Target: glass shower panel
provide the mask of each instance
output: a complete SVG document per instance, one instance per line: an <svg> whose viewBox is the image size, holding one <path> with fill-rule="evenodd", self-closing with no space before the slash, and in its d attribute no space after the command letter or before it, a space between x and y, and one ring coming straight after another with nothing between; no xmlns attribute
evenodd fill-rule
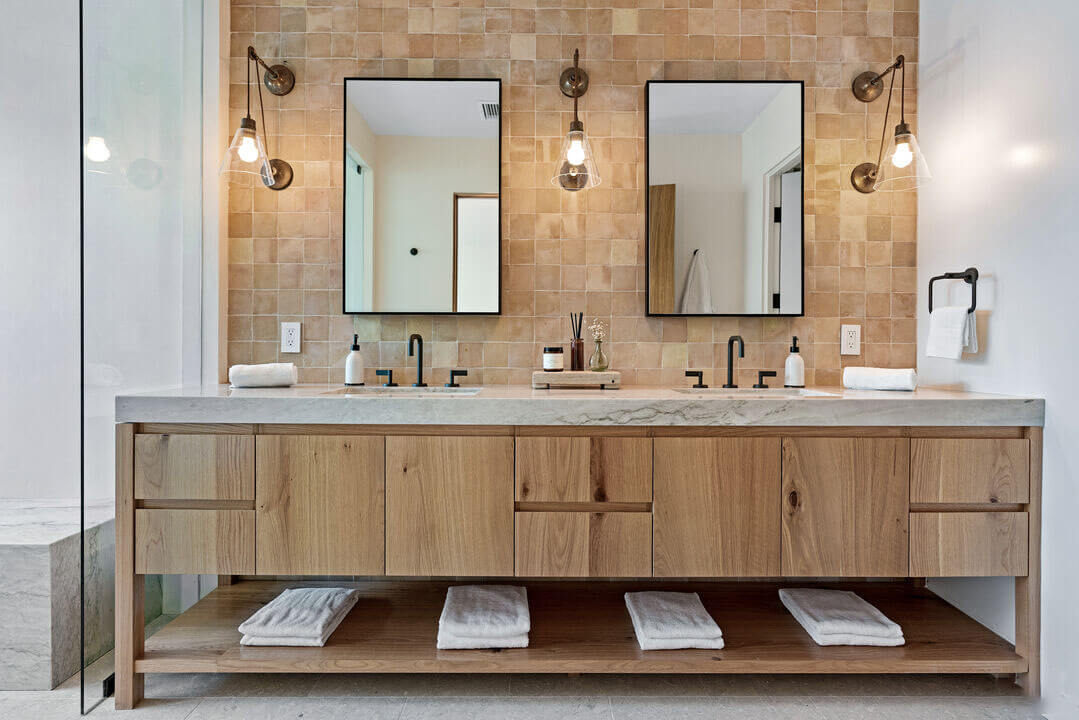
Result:
<svg viewBox="0 0 1079 720"><path fill-rule="evenodd" d="M103 695L103 679L112 673L115 544L113 523L115 438L114 403L115 395L199 382L201 355L201 299L202 56L203 0L82 0L83 173L82 288L84 386L83 475L83 594L84 712L95 706ZM168 603L161 577L147 576L146 609L148 632L161 623Z"/></svg>

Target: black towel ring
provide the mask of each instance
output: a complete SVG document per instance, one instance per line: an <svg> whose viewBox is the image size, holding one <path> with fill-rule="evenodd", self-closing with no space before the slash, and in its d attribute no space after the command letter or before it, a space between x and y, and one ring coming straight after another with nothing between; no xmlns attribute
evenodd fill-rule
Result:
<svg viewBox="0 0 1079 720"><path fill-rule="evenodd" d="M962 272L954 272L946 273L931 278L929 282L928 304L930 314L933 310L933 283L939 280L946 279L960 279L971 285L971 304L967 312L972 314L976 308L976 293L977 281L979 277L979 271L975 268L971 267Z"/></svg>

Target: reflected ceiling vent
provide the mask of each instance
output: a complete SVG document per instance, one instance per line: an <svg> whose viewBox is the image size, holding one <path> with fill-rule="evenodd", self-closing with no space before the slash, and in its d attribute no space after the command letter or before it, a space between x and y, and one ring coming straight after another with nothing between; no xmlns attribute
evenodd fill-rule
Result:
<svg viewBox="0 0 1079 720"><path fill-rule="evenodd" d="M497 103L488 103L484 102L480 103L481 107L481 111L484 119L497 119L500 114L500 105Z"/></svg>

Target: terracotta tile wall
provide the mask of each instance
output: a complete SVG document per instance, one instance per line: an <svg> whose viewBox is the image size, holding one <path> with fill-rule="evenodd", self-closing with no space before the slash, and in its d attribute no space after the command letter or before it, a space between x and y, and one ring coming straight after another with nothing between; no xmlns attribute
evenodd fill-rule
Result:
<svg viewBox="0 0 1079 720"><path fill-rule="evenodd" d="M874 157L883 119L883 99L868 107L851 97L849 82L860 70L883 67L901 52L908 58L907 115L916 113L918 0L377 0L232 0L232 109L234 127L244 107L244 51L249 43L267 58L284 59L297 70L298 86L287 98L267 97L271 153L293 163L297 179L286 192L232 188L230 195L229 363L296 359L304 382L340 382L351 333L359 332L372 380L375 366L406 372L406 334L420 331L438 383L452 366L468 368L470 383L527 383L544 344L564 342L570 333L566 314L578 309L609 322L612 367L623 371L626 384L682 384L686 367L708 369L706 381L726 370L726 337L739 332L748 342L738 381L748 387L759 369L781 369L792 333L804 346L808 384L838 385L842 365L915 366L915 194L879 192L865 197L849 188L852 165ZM341 214L342 77L379 75L421 77L501 77L504 81L504 190L503 313L502 317L344 316L341 309ZM801 79L806 89L806 317L794 319L665 319L644 317L643 86L647 79ZM548 183L572 106L557 90L556 79L578 46L593 85L581 104L604 185L579 195L557 190ZM279 321L303 320L303 354L278 356ZM863 326L863 355L839 356L838 336L843 321Z"/></svg>

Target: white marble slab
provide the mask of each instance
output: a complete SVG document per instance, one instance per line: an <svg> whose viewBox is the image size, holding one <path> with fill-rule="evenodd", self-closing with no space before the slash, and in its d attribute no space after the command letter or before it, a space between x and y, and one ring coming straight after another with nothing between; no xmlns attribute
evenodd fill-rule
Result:
<svg viewBox="0 0 1079 720"><path fill-rule="evenodd" d="M860 391L825 388L831 395L822 397L744 396L733 397L685 394L666 388L626 387L616 390L581 390L533 389L527 386L489 386L469 396L382 397L343 393L337 385L300 385L290 388L232 389L225 385L168 389L116 397L116 422L347 424L532 425L545 426L1041 426L1044 421L1044 399L972 393L950 390L922 389L912 392Z"/></svg>

